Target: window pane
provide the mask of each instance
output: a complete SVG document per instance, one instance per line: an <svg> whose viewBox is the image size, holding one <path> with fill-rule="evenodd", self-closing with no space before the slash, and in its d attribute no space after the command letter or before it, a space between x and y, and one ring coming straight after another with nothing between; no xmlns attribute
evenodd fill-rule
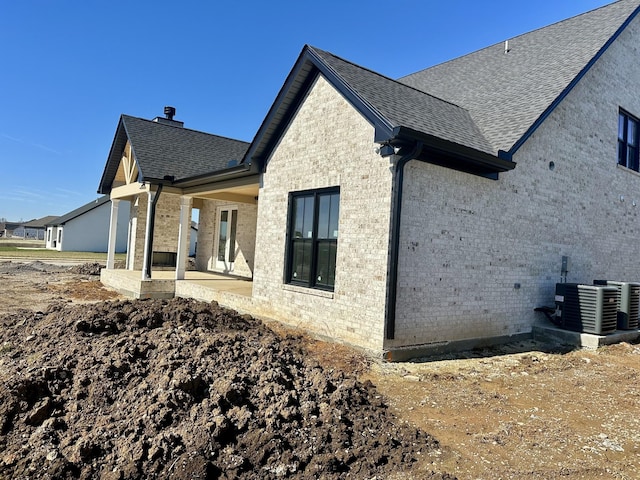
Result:
<svg viewBox="0 0 640 480"><path fill-rule="evenodd" d="M293 223L294 227L293 238L305 238L309 239L313 237L314 196L299 196L294 198L293 202L294 214L294 218Z"/></svg>
<svg viewBox="0 0 640 480"><path fill-rule="evenodd" d="M333 287L335 283L335 270L337 243L334 241L322 241L318 243L318 257L316 273L316 286Z"/></svg>
<svg viewBox="0 0 640 480"><path fill-rule="evenodd" d="M293 252L292 257L292 267L291 280L294 281L308 282L311 268L311 257L312 241L304 240L294 240L292 247Z"/></svg>
<svg viewBox="0 0 640 480"><path fill-rule="evenodd" d="M640 170L639 169L638 160L638 152L637 148L630 146L629 146L627 150L627 155L628 167L636 171Z"/></svg>
<svg viewBox="0 0 640 480"><path fill-rule="evenodd" d="M338 234L339 201L339 194L333 194L329 195L324 195L319 197L320 206L319 207L318 233L317 239L322 239L337 238Z"/></svg>
<svg viewBox="0 0 640 480"><path fill-rule="evenodd" d="M304 197L304 209L303 232L303 237L307 239L313 239L313 230L314 208L314 197Z"/></svg>
<svg viewBox="0 0 640 480"><path fill-rule="evenodd" d="M331 212L329 224L329 238L334 238L335 240L338 236L338 230L339 208L339 202L340 194L332 194L331 197Z"/></svg>
<svg viewBox="0 0 640 480"><path fill-rule="evenodd" d="M636 146L637 144L637 129L638 125L637 122L631 119L628 119L628 130L627 143L631 145Z"/></svg>
<svg viewBox="0 0 640 480"><path fill-rule="evenodd" d="M295 197L293 200L294 204L293 208L294 214L294 219L293 223L294 227L293 238L303 238L303 231L304 209L304 197Z"/></svg>
<svg viewBox="0 0 640 480"><path fill-rule="evenodd" d="M230 228L228 262L235 262L235 252L237 221L237 210L232 210L231 215L231 223Z"/></svg>
<svg viewBox="0 0 640 480"><path fill-rule="evenodd" d="M225 252L227 236L228 220L228 211L221 211L221 214L219 228L218 251L218 261L225 261Z"/></svg>
<svg viewBox="0 0 640 480"><path fill-rule="evenodd" d="M626 149L627 151L626 145L627 144L622 141L618 141L618 163L621 165L626 166Z"/></svg>
<svg viewBox="0 0 640 480"><path fill-rule="evenodd" d="M618 136L620 140L624 140L625 128L625 117L626 116L621 113L619 115L619 121Z"/></svg>
<svg viewBox="0 0 640 480"><path fill-rule="evenodd" d="M330 238L329 227L330 210L331 204L331 199L329 195L320 195L319 198L319 204L318 231L317 237L320 239Z"/></svg>

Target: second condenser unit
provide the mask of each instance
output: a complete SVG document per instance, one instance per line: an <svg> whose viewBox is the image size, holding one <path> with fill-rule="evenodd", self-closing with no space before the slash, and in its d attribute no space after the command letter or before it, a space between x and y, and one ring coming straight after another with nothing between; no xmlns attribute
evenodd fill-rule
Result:
<svg viewBox="0 0 640 480"><path fill-rule="evenodd" d="M595 280L594 285L605 285L617 288L617 329L630 330L637 329L639 324L640 306L640 283L632 282L625 282L606 280Z"/></svg>
<svg viewBox="0 0 640 480"><path fill-rule="evenodd" d="M618 289L612 286L589 285L570 283L557 283L556 288L556 295L555 300L557 312L556 317L561 327L569 330L600 335L616 332L617 327L617 315L618 305L617 301Z"/></svg>

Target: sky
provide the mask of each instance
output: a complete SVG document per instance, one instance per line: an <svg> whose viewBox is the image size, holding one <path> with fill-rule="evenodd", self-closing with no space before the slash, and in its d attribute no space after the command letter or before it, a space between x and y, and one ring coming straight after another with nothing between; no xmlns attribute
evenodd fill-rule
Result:
<svg viewBox="0 0 640 480"><path fill-rule="evenodd" d="M176 120L184 121L185 127L236 139L251 141L305 44L312 45L387 76L397 78L607 4L610 0L498 0L494 1L460 0L371 0L263 1L175 0L0 0L0 220L25 221L50 215L62 215L99 197L97 190L121 113L148 119L163 115L164 105L176 107Z"/></svg>

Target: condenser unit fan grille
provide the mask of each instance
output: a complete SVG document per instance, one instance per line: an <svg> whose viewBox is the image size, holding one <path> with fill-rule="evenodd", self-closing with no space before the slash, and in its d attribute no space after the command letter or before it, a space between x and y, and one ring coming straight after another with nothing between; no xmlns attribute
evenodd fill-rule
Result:
<svg viewBox="0 0 640 480"><path fill-rule="evenodd" d="M617 327L617 291L615 287L574 284L556 284L557 303L560 311L561 324L564 328L575 331L597 334L605 334L614 332Z"/></svg>
<svg viewBox="0 0 640 480"><path fill-rule="evenodd" d="M630 282L625 282L606 280L596 280L593 284L600 285L605 285L617 288L617 293L616 297L617 303L617 328L625 330L638 328L638 319L640 312L640 283Z"/></svg>

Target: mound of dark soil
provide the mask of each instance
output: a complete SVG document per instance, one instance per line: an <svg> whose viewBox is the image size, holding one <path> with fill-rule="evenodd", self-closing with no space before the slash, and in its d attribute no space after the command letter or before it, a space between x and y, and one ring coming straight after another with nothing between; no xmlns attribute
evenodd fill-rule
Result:
<svg viewBox="0 0 640 480"><path fill-rule="evenodd" d="M394 419L371 383L364 384L340 372L325 369L299 348L299 337L282 337L255 319L200 302L176 299L169 301L125 301L76 306L53 304L46 312L14 314L0 318L0 478L94 478L117 479L160 478L236 478L257 479L284 478L412 478L411 466L420 464L438 445L434 438ZM452 479L447 474L423 473L418 478Z"/></svg>
<svg viewBox="0 0 640 480"><path fill-rule="evenodd" d="M0 264L0 273L7 274L12 274L30 272L44 272L51 273L64 271L65 267L44 263L38 260L31 262L23 262L1 261Z"/></svg>
<svg viewBox="0 0 640 480"><path fill-rule="evenodd" d="M84 263L86 264L76 265L68 268L69 272L82 275L100 275L100 272L105 266L98 263Z"/></svg>

